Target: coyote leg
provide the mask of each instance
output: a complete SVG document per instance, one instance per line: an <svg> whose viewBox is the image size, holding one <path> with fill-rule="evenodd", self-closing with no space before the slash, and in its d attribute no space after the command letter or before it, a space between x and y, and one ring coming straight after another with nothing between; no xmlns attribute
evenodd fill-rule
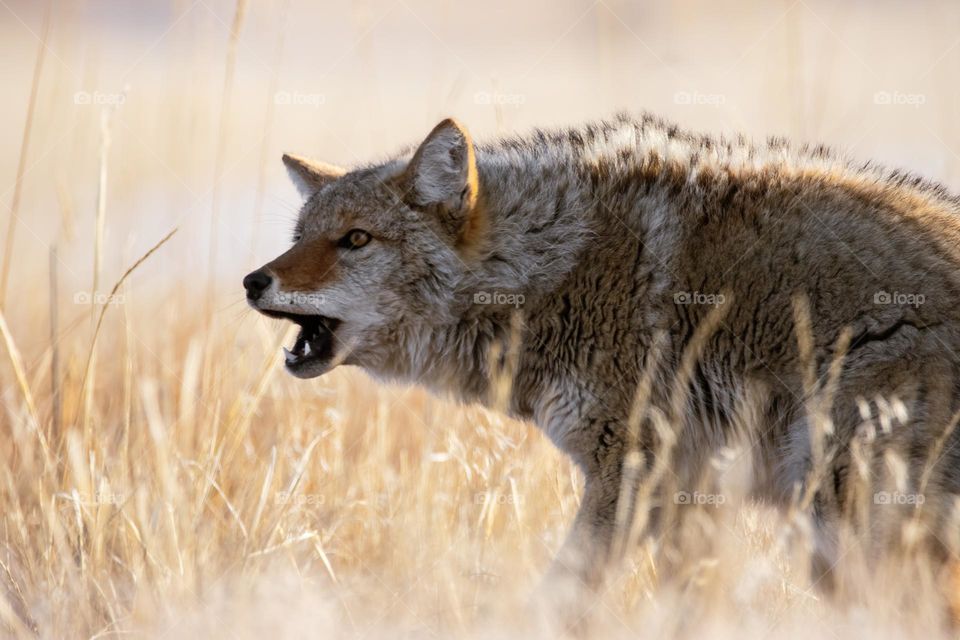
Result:
<svg viewBox="0 0 960 640"><path fill-rule="evenodd" d="M618 486L611 488L598 480L587 479L581 505L566 539L547 574L548 578L563 575L573 576L584 587L595 588L602 582L605 570L609 562L615 522Z"/></svg>
<svg viewBox="0 0 960 640"><path fill-rule="evenodd" d="M589 614L594 608L609 560L614 528L614 521L616 510L616 493L610 495L597 480L587 479L580 507L573 524L562 546L542 579L534 602L536 609L551 627L559 622L566 632L579 636L585 635L589 626Z"/></svg>

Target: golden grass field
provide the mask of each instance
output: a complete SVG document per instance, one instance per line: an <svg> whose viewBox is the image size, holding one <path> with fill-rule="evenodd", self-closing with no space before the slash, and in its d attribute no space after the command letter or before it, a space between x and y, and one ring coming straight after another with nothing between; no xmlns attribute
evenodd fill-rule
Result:
<svg viewBox="0 0 960 640"><path fill-rule="evenodd" d="M579 474L536 429L477 407L461 407L414 389L382 386L348 367L307 382L285 376L280 349L289 328L245 309L240 278L285 248L299 203L280 166L280 152L290 150L349 166L417 140L445 115L458 116L479 137L608 115L618 109L650 109L692 128L823 141L960 187L956 71L960 56L956 3L676 2L459 3L424 0L319 4L288 0L60 1L0 1L0 78L5 89L0 111L3 279L0 368L0 635L21 638L301 638L558 638L568 623L537 603L537 586L578 506ZM849 599L831 604L811 582L803 518L788 521L740 500L736 469L726 474L725 504L703 508L682 533L681 581L659 575L652 542L641 546L576 620L590 637L949 637L938 606L917 567L862 558L853 549L843 561Z"/></svg>

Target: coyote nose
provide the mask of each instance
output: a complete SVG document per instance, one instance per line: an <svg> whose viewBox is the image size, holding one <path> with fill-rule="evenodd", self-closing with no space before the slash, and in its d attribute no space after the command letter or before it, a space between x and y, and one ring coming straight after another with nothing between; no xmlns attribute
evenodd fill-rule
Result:
<svg viewBox="0 0 960 640"><path fill-rule="evenodd" d="M269 287L272 281L271 276L263 270L257 270L244 277L243 281L243 285L246 290L246 297L251 300L255 300L259 299L264 290Z"/></svg>

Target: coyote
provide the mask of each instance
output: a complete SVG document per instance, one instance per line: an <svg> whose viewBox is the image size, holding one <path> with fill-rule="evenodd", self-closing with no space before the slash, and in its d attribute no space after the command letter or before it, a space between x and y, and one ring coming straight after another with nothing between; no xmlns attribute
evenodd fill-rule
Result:
<svg viewBox="0 0 960 640"><path fill-rule="evenodd" d="M290 249L244 279L247 300L261 314L293 321L302 329L284 358L287 371L301 379L322 375L339 364L358 365L379 379L417 383L467 402L497 405L497 376L510 378L504 411L535 423L582 469L585 479L582 505L555 565L595 581L632 526L649 534L709 485L713 456L736 443L746 443L737 465L750 467L751 497L784 508L803 507L815 526L816 565L825 575L838 557L838 525L852 513L874 515L897 510L923 514L930 546L944 561L954 555L953 500L960 492L960 430L955 430L960 387L960 199L922 178L845 158L822 146L795 146L777 137L762 143L692 134L650 115L621 115L607 121L476 145L463 125L450 118L439 123L421 143L377 164L348 170L286 154L283 160L304 201ZM889 492L864 493L862 481L890 480L891 455L901 462Z"/></svg>

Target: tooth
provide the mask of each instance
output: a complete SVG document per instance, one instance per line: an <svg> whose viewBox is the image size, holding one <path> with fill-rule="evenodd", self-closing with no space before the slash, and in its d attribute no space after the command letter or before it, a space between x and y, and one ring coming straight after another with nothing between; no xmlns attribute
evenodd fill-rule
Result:
<svg viewBox="0 0 960 640"><path fill-rule="evenodd" d="M304 356L308 356L310 354L311 350L310 345L310 341L306 342L304 346L303 353Z"/></svg>
<svg viewBox="0 0 960 640"><path fill-rule="evenodd" d="M283 350L285 358L287 364L291 364L297 361L298 357L284 346Z"/></svg>

